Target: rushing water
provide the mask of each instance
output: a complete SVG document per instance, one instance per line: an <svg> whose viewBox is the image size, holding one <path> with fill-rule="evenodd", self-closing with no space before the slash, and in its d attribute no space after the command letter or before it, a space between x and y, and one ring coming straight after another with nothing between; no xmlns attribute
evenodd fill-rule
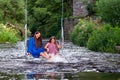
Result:
<svg viewBox="0 0 120 80"><path fill-rule="evenodd" d="M24 44L24 42L19 42L15 45L4 44L0 44L0 80L30 80L28 79L33 80L36 78L37 80L37 78L41 80L51 79L70 80L120 80L120 54L112 54L96 52L91 51L83 47L79 47L74 45L70 42L66 42L63 47L60 51L60 54L63 59L63 62L58 62L52 63L54 62L48 62L43 58L42 58L39 60L30 58L29 60L25 55ZM56 60L59 58L55 59ZM66 62L67 60L67 64Z"/></svg>

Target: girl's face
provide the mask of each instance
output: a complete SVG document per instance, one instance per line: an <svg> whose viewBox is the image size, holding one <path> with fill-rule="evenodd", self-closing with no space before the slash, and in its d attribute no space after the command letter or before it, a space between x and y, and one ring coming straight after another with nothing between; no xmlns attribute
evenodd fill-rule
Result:
<svg viewBox="0 0 120 80"><path fill-rule="evenodd" d="M51 39L51 43L54 43L55 41L55 39Z"/></svg>
<svg viewBox="0 0 120 80"><path fill-rule="evenodd" d="M38 33L34 35L36 36L37 40L41 35L42 34Z"/></svg>

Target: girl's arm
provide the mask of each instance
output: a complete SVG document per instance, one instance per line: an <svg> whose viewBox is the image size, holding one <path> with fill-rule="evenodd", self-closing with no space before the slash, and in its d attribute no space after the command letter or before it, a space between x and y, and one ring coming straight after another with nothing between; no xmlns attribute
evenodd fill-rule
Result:
<svg viewBox="0 0 120 80"><path fill-rule="evenodd" d="M44 48L48 51L46 52L49 52L49 48L48 47L49 43L47 43Z"/></svg>
<svg viewBox="0 0 120 80"><path fill-rule="evenodd" d="M60 44L57 44L57 47L60 48L65 44L63 42L62 44L58 45Z"/></svg>

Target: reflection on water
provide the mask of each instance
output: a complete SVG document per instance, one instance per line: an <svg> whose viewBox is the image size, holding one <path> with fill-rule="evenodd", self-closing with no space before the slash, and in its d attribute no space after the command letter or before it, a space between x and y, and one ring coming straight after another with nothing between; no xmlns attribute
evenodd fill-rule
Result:
<svg viewBox="0 0 120 80"><path fill-rule="evenodd" d="M0 80L23 80L24 79L24 75L22 74L11 74L0 72Z"/></svg>
<svg viewBox="0 0 120 80"><path fill-rule="evenodd" d="M49 79L50 80L50 79L54 80L57 79L64 80L65 78L64 79L64 74L62 73L46 73L42 74L36 73L28 73L30 74L26 74L26 79Z"/></svg>
<svg viewBox="0 0 120 80"><path fill-rule="evenodd" d="M40 73L36 73L32 72L33 73L21 74L12 74L0 73L0 80L120 80L120 73L102 73L90 72L86 72L72 73L42 73L44 74Z"/></svg>
<svg viewBox="0 0 120 80"><path fill-rule="evenodd" d="M57 80L55 79L62 80L120 80L120 74L105 73L97 73L93 72L95 73L89 72L91 73L88 72L86 73L52 73L38 74L27 74L27 79L37 79L41 80L39 79L50 80Z"/></svg>
<svg viewBox="0 0 120 80"><path fill-rule="evenodd" d="M120 74L118 73L119 74L109 73L96 73L92 72L94 73L90 72L85 72L87 73L77 73L74 75L72 76L74 77L69 77L69 79L73 80L77 79L75 80L119 80L120 78Z"/></svg>

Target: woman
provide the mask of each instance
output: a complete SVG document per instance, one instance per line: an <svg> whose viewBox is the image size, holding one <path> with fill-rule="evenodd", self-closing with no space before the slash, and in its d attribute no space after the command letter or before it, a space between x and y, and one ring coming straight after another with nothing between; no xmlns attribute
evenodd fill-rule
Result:
<svg viewBox="0 0 120 80"><path fill-rule="evenodd" d="M49 40L48 42L45 46L45 48L49 54L56 55L58 55L59 49L60 47L61 49L62 45L59 45L57 42L55 37L53 35Z"/></svg>
<svg viewBox="0 0 120 80"><path fill-rule="evenodd" d="M50 59L50 56L47 54L42 46L42 37L39 31L36 31L34 35L34 36L29 39L28 46L27 53L32 55L33 57L38 58L41 56L46 57L44 58Z"/></svg>

